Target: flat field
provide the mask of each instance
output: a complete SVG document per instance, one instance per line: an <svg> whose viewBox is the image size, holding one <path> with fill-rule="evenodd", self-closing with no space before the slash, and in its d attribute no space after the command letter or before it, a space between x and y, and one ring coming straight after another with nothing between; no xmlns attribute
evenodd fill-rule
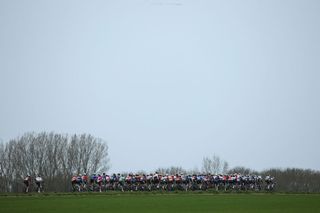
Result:
<svg viewBox="0 0 320 213"><path fill-rule="evenodd" d="M191 212L225 212L239 213L262 212L286 212L290 213L299 212L320 212L320 194L226 194L169 194L157 194L147 193L139 194L135 193L115 194L55 194L37 195L37 194L22 196L14 196L10 195L4 196L0 196L0 212L3 213L45 213L50 212L69 213L73 212L82 213L87 213L91 212L98 213L117 212L115 213L154 212L161 212L165 213L172 212L182 212L186 213Z"/></svg>

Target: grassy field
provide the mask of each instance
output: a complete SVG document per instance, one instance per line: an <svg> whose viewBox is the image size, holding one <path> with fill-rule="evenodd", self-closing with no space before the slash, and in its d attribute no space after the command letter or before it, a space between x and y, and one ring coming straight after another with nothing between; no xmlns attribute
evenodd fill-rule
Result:
<svg viewBox="0 0 320 213"><path fill-rule="evenodd" d="M20 212L27 213L64 212L69 213L73 212L82 213L94 212L95 213L105 212L130 213L137 212L141 213L146 212L161 212L165 213L172 212L182 212L186 213L191 212L231 212L235 213L264 212L288 212L292 213L297 212L320 212L320 194L311 195L305 194L153 194L115 194L111 195L105 194L99 195L95 194L77 195L55 195L51 194L46 196L42 195L22 196L0 196L0 213L13 213Z"/></svg>

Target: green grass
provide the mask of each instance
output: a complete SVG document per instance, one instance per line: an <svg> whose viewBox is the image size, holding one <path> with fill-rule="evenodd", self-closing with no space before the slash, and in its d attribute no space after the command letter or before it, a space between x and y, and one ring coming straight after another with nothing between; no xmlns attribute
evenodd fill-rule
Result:
<svg viewBox="0 0 320 213"><path fill-rule="evenodd" d="M208 212L230 212L234 213L267 212L279 212L283 213L288 212L292 213L297 212L320 212L320 194L204 194L158 194L146 193L140 194L132 193L134 194L109 194L57 195L51 194L47 196L43 195L21 196L0 196L0 213L11 213L20 212L27 213L64 212L69 213L74 212L81 213L88 212L100 213L115 212L119 213L148 212L161 212L165 213L172 212L199 212L203 213Z"/></svg>

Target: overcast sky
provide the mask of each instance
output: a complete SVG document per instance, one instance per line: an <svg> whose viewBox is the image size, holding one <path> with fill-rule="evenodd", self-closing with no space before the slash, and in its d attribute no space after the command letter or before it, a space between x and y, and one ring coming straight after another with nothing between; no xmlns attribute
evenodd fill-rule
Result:
<svg viewBox="0 0 320 213"><path fill-rule="evenodd" d="M20 136L26 132L54 131L58 133L90 133L108 142L112 171L154 170L159 167L181 166L187 169L201 168L202 157L215 153L228 162L231 167L239 165L259 170L274 167L296 167L320 169L320 1L316 0L173 0L29 0L0 0L0 138L4 141Z"/></svg>

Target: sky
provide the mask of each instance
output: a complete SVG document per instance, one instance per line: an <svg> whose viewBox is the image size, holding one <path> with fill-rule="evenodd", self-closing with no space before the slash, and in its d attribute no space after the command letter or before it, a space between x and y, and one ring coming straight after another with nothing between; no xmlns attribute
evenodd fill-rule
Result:
<svg viewBox="0 0 320 213"><path fill-rule="evenodd" d="M111 171L152 171L160 167L181 166L187 169L201 168L202 158L215 154L229 163L230 167L243 166L258 170L291 167L320 169L320 0L310 0L155 0L0 0L0 140L5 142L29 132L53 131L57 133L89 133L106 141L109 147Z"/></svg>

